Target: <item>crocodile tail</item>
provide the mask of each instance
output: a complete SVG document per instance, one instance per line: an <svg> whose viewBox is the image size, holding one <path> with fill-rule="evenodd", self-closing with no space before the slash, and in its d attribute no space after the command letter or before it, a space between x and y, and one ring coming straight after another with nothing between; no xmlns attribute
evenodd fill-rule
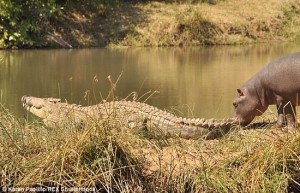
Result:
<svg viewBox="0 0 300 193"><path fill-rule="evenodd" d="M238 123L236 119L232 118L226 119L191 119L179 118L181 126L182 127L170 128L167 132L171 135L176 135L181 137L182 138L189 139L193 138L193 139L197 138L214 139L220 137L229 132L232 127Z"/></svg>

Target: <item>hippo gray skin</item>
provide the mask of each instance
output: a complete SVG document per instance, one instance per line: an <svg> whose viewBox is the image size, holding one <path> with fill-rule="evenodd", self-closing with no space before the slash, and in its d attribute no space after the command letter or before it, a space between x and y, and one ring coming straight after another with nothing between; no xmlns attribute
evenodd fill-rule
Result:
<svg viewBox="0 0 300 193"><path fill-rule="evenodd" d="M277 124L281 127L286 125L290 128L296 127L296 106L299 105L300 81L300 52L277 59L269 64L247 81L238 89L237 88L238 96L234 100L233 104L235 108L235 116L239 121L242 126L249 124L255 117L261 115L267 109L269 105L275 104L277 105L278 117Z"/></svg>

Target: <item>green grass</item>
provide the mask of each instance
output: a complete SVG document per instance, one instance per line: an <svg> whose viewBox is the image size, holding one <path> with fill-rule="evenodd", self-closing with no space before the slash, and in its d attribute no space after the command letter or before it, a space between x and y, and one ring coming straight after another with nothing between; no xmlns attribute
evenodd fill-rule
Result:
<svg viewBox="0 0 300 193"><path fill-rule="evenodd" d="M114 119L98 120L92 124L88 123L82 128L77 128L71 123L63 128L50 129L45 127L37 121L31 122L17 119L2 107L0 113L0 151L1 155L0 162L0 187L49 187L58 186L72 188L76 187L95 188L99 191L110 192L285 192L299 190L300 174L300 133L296 130L292 131L284 129L268 128L234 131L222 138L215 140L187 140L175 138L155 138L149 139L128 130Z"/></svg>

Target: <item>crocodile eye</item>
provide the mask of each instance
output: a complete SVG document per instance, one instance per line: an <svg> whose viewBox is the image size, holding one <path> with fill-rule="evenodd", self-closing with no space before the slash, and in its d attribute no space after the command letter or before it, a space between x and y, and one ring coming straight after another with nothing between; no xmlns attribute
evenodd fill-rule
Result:
<svg viewBox="0 0 300 193"><path fill-rule="evenodd" d="M55 104L58 103L62 102L61 101L61 99L57 98L47 98L48 101Z"/></svg>

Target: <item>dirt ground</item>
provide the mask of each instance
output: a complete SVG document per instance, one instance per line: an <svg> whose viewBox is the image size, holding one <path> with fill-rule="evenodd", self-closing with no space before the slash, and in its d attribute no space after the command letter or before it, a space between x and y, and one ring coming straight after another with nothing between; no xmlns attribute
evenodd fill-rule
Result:
<svg viewBox="0 0 300 193"><path fill-rule="evenodd" d="M197 140L190 140L178 138L172 138L159 141L155 140L150 140L149 143L141 145L137 148L131 148L136 150L133 153L142 157L148 165L146 173L152 175L158 172L167 175L178 175L184 173L196 173L207 168L216 167L222 167L227 164L249 157L259 148L263 149L275 143L287 142L292 140L295 136L299 135L300 130L296 129L280 128L276 127L275 123L263 122L255 123L246 128L235 129L235 130L218 139L210 140L199 139ZM274 120L277 117L273 117Z"/></svg>

